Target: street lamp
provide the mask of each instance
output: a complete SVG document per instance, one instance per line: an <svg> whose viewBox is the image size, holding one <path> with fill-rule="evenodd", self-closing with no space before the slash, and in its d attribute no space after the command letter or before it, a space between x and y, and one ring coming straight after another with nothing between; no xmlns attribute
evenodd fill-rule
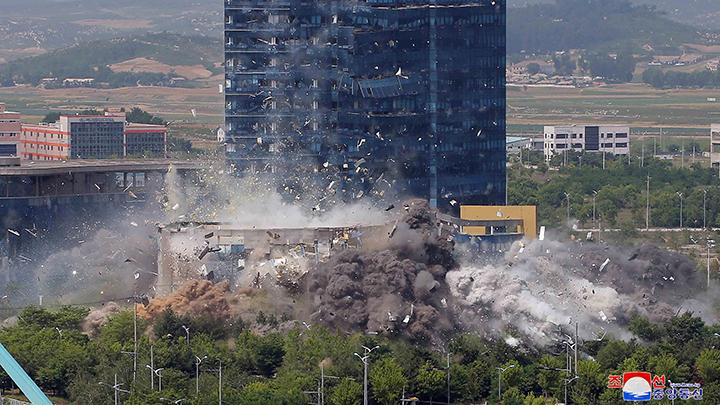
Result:
<svg viewBox="0 0 720 405"><path fill-rule="evenodd" d="M186 399L180 399L174 400L172 399L160 397L160 401L165 402L176 404L181 404Z"/></svg>
<svg viewBox="0 0 720 405"><path fill-rule="evenodd" d="M186 334L186 342L189 346L190 340L190 328L185 326L186 325L182 325L182 327L184 330Z"/></svg>
<svg viewBox="0 0 720 405"><path fill-rule="evenodd" d="M359 358L362 362L364 367L363 388L363 405L368 405L368 375L369 357L371 352L379 348L379 345L372 348L369 348L365 346L362 346L364 350L364 355L362 356L356 352L352 353Z"/></svg>
<svg viewBox="0 0 720 405"><path fill-rule="evenodd" d="M161 373L164 368L159 368L154 370L154 374L158 376L158 387L159 391L162 391L162 375Z"/></svg>
<svg viewBox="0 0 720 405"><path fill-rule="evenodd" d="M498 400L500 401L502 397L501 396L501 385L502 373L503 373L507 370L515 367L517 365L513 364L509 366L504 368L500 367L495 367L498 371Z"/></svg>
<svg viewBox="0 0 720 405"><path fill-rule="evenodd" d="M199 367L203 360L207 358L207 354L201 358L197 356L195 356L196 360L196 364L195 362L196 368L196 397L199 393Z"/></svg>
<svg viewBox="0 0 720 405"><path fill-rule="evenodd" d="M678 195L680 202L680 229L684 228L683 227L683 193L681 192L676 192L677 196Z"/></svg>

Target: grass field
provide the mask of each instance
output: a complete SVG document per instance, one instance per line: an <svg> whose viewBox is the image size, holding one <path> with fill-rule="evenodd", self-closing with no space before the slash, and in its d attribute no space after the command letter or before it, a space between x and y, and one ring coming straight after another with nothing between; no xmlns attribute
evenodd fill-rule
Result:
<svg viewBox="0 0 720 405"><path fill-rule="evenodd" d="M720 90L656 90L644 85L630 84L583 89L567 88L508 88L508 133L541 135L543 125L569 123L614 123L630 125L636 135L654 136L662 130L666 137L693 137L701 140L708 136L711 122L720 122L720 102L707 102L708 98L720 99ZM37 122L50 110L79 110L94 108L138 106L152 113L173 121L180 121L175 125L183 135L191 136L199 131L220 126L223 121L223 96L218 91L217 85L223 81L222 76L215 76L202 81L202 86L197 88L138 87L114 89L91 89L87 88L47 90L28 86L9 88L0 88L0 102L5 102L9 109L23 112L26 121ZM201 143L208 135L193 140ZM194 118L191 113L193 109L197 112Z"/></svg>
<svg viewBox="0 0 720 405"><path fill-rule="evenodd" d="M720 102L707 102L708 98L720 99L720 89L657 90L645 85L634 84L581 89L569 88L509 88L507 120L509 133L541 133L543 125L570 123L608 123L627 124L640 134L645 131L657 133L662 126L663 132L678 136L687 135L699 136L708 134L711 122L720 122Z"/></svg>

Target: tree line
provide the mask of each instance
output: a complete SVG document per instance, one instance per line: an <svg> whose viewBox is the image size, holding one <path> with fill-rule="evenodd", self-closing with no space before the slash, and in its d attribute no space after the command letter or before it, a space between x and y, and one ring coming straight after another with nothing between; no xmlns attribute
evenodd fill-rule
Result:
<svg viewBox="0 0 720 405"><path fill-rule="evenodd" d="M64 307L54 311L30 306L20 313L17 324L0 330L0 340L43 389L77 404L112 403L114 376L129 393L120 393L122 402L128 404L160 404L184 399L185 404L214 404L218 402L219 371L222 367L222 393L224 403L249 405L274 404L298 405L317 402L321 370L325 377L322 392L328 405L355 405L362 402L363 388L363 363L352 353L363 352L363 347L379 347L369 355L369 400L372 405L395 405L403 398L416 398L424 403L447 402L449 373L450 402L458 404L484 402L511 405L533 405L554 404L564 397L566 379L572 373L565 370L566 361L563 343L558 341L557 347L511 346L502 339L480 337L468 332L448 337L444 345L433 347L419 346L392 336L377 336L331 331L319 325L298 325L287 329L287 319L258 311L254 319L219 320L210 314L195 318L177 315L168 309L153 322L139 321L138 370L133 383L133 315L130 309L116 314L89 335L82 325L89 309L77 307ZM608 375L641 370L663 375L675 382L702 382L706 403L720 403L720 327L707 325L698 317L686 312L657 324L637 315L632 316L628 327L635 337L627 342L608 337L580 342L580 360L577 365L578 380L568 386L569 402L577 404L616 404L620 402L621 390L607 388ZM12 385L7 375L1 374L0 386L7 391ZM151 349L154 374L151 382Z"/></svg>
<svg viewBox="0 0 720 405"><path fill-rule="evenodd" d="M657 88L673 88L677 87L688 88L720 88L720 71L716 71L704 70L692 72L683 72L670 70L664 71L658 68L651 68L644 71L642 75L643 82Z"/></svg>
<svg viewBox="0 0 720 405"><path fill-rule="evenodd" d="M633 227L645 227L647 195L647 177L650 176L650 227L678 227L680 223L680 196L676 193L683 193L683 226L697 228L703 227L703 215L707 227L720 227L720 180L717 169L712 169L703 164L690 162L686 156L686 168L676 167L669 161L646 156L641 168L639 157L633 156L629 164L627 157L606 154L604 170L602 153L581 153L570 151L566 157L561 154L555 155L548 165L543 160L541 152L534 153L531 161L535 168L515 166L510 170L508 190L510 204L538 206L539 223L560 227L566 220L568 198L565 193L569 195L571 217L588 226L592 226L593 195L595 199L596 218L606 227L628 226Z"/></svg>

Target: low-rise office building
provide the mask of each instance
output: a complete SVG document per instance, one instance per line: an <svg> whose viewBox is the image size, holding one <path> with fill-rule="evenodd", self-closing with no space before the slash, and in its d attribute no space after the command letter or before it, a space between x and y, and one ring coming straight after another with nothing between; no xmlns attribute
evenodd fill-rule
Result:
<svg viewBox="0 0 720 405"><path fill-rule="evenodd" d="M50 124L23 124L22 129L20 157L31 160L105 159L131 157L166 157L167 134L166 127L161 125L136 124L126 123L125 113L107 113L101 116L89 115L62 115L57 122Z"/></svg>
<svg viewBox="0 0 720 405"><path fill-rule="evenodd" d="M602 152L611 153L617 155L628 155L630 146L630 127L621 125L603 125L599 126L587 125L567 125L563 126L544 126L544 153L547 160L551 159L554 155L563 153L569 150L580 152L584 151L595 152Z"/></svg>

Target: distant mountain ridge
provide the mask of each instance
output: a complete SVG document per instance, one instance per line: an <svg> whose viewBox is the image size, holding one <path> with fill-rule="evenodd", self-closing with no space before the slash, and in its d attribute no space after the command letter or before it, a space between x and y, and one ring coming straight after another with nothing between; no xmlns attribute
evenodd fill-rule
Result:
<svg viewBox="0 0 720 405"><path fill-rule="evenodd" d="M18 83L38 85L45 78L56 78L60 81L69 78L91 78L99 82L107 83L112 87L134 85L139 82L150 83L165 82L194 66L207 71L207 75L196 75L200 77L220 73L222 69L218 67L222 59L222 41L218 38L180 36L176 34L148 34L144 35L93 41L70 47L54 50L42 55L15 60L0 66L0 84L11 85ZM159 67L167 67L164 71L150 71L141 68L135 69L121 63L142 62L150 66L154 60ZM178 66L177 72L172 71L172 66ZM195 78L190 74L186 74L186 78Z"/></svg>
<svg viewBox="0 0 720 405"><path fill-rule="evenodd" d="M701 41L698 31L695 27L677 22L649 6L636 4L628 0L556 0L555 2L534 4L523 7L508 9L508 53L542 53L572 49L586 49L615 51L620 48L637 48L646 44L656 47L671 47L687 42L696 42Z"/></svg>
<svg viewBox="0 0 720 405"><path fill-rule="evenodd" d="M654 6L659 10L665 13L669 17L676 21L695 26L703 29L716 30L720 30L720 0L631 0L636 4ZM508 6L517 8L535 4L547 3L551 3L555 0L508 0Z"/></svg>

